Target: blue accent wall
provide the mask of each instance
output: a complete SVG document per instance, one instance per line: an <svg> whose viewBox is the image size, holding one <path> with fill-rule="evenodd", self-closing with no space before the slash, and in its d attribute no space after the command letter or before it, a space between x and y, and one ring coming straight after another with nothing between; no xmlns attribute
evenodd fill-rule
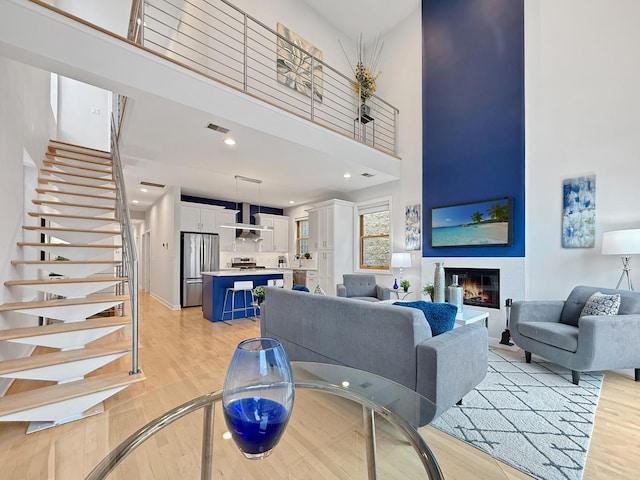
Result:
<svg viewBox="0 0 640 480"><path fill-rule="evenodd" d="M525 252L524 59L524 0L422 0L423 69L423 257L523 257ZM476 201L505 196L513 197L513 242L511 246L461 247L430 248L431 207Z"/></svg>

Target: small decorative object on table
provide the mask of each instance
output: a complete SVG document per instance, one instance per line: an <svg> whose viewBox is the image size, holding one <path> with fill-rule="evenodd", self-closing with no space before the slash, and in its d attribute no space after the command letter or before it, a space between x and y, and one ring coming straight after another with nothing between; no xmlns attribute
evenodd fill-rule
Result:
<svg viewBox="0 0 640 480"><path fill-rule="evenodd" d="M433 300L434 296L434 286L432 282L428 283L424 286L422 291L424 295L429 297L429 300Z"/></svg>
<svg viewBox="0 0 640 480"><path fill-rule="evenodd" d="M360 109L359 116L368 117L370 113L370 107L366 103L376 90L376 82L381 72L371 73L376 71L384 44L381 40L379 36L375 38L369 50L371 55L367 56L362 34L360 34L357 44L357 60L355 64L354 73L355 80L350 83L355 92L359 94L360 100ZM351 64L351 61L340 41L339 42L347 61Z"/></svg>
<svg viewBox="0 0 640 480"><path fill-rule="evenodd" d="M458 275L452 275L452 284L448 287L449 299L449 303L456 306L457 310L456 319L460 319L463 318L463 289L458 283Z"/></svg>
<svg viewBox="0 0 640 480"><path fill-rule="evenodd" d="M405 293L408 292L409 286L410 288L410 283L408 280L404 279L400 281L400 286L404 291Z"/></svg>
<svg viewBox="0 0 640 480"><path fill-rule="evenodd" d="M253 338L245 340L238 345L226 373L223 390L223 410L226 423L236 444L245 457L251 459L261 459L269 455L280 439L285 430L292 410L294 399L294 383L290 363L282 345L276 338Z"/></svg>
<svg viewBox="0 0 640 480"><path fill-rule="evenodd" d="M433 302L445 302L445 281L444 262L435 262L434 281L434 293Z"/></svg>
<svg viewBox="0 0 640 480"><path fill-rule="evenodd" d="M253 295L256 297L258 304L261 304L264 299L265 294L265 290L264 286L258 286L253 289Z"/></svg>
<svg viewBox="0 0 640 480"><path fill-rule="evenodd" d="M397 290L399 288L398 284L397 279L394 279L394 283L392 288L395 290Z"/></svg>

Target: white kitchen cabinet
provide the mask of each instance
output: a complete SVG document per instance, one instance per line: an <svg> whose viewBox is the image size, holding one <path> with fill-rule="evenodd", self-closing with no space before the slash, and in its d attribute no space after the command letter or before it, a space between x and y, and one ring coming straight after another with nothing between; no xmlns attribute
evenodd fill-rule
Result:
<svg viewBox="0 0 640 480"><path fill-rule="evenodd" d="M213 208L209 206L190 203L182 203L180 209L180 230L184 231L210 233L217 233L217 226L216 211L221 209L224 207L215 207Z"/></svg>
<svg viewBox="0 0 640 480"><path fill-rule="evenodd" d="M319 279L318 274L316 271L308 271L310 270L306 271L306 285L308 289L312 292L314 291L316 287L319 283Z"/></svg>
<svg viewBox="0 0 640 480"><path fill-rule="evenodd" d="M289 242L289 224L290 218L285 216L259 213L254 215L257 223L264 226L273 227L273 231L260 231L259 233L262 239L261 248L263 252L288 252Z"/></svg>
<svg viewBox="0 0 640 480"><path fill-rule="evenodd" d="M343 274L353 272L354 226L354 203L340 200L331 200L316 205L308 211L309 215L309 232L311 249L316 251L318 283L328 295L336 295L336 284L341 283Z"/></svg>

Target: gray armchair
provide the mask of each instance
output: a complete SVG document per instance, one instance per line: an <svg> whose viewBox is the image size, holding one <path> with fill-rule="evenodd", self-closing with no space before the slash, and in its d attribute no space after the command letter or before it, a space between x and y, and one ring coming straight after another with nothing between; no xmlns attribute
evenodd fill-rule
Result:
<svg viewBox="0 0 640 480"><path fill-rule="evenodd" d="M530 363L532 353L572 370L573 383L578 385L581 371L594 371L629 368L635 369L635 380L640 382L640 292L581 286L576 286L565 301L513 301L510 320L510 331L513 341L525 351L526 362ZM591 295L597 291L607 295L619 293L621 301L617 315L591 315L580 317L583 307Z"/></svg>
<svg viewBox="0 0 640 480"><path fill-rule="evenodd" d="M376 283L375 275L369 274L343 274L343 284L337 284L336 290L337 296L369 301L390 300L390 292L389 288Z"/></svg>

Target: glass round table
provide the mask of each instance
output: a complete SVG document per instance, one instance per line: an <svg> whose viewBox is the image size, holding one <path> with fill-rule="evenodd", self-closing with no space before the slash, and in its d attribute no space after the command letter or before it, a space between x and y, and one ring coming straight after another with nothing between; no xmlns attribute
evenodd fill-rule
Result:
<svg viewBox="0 0 640 480"><path fill-rule="evenodd" d="M443 479L442 474L435 457L416 428L428 424L435 416L436 406L413 390L377 375L344 366L307 362L291 362L295 384L295 402L291 418L283 436L271 455L261 460L246 460L230 438L222 413L222 390L195 398L150 421L114 448L87 476L87 480L141 478L148 479L191 478L212 479L272 479L276 478L395 479L418 478Z"/></svg>

